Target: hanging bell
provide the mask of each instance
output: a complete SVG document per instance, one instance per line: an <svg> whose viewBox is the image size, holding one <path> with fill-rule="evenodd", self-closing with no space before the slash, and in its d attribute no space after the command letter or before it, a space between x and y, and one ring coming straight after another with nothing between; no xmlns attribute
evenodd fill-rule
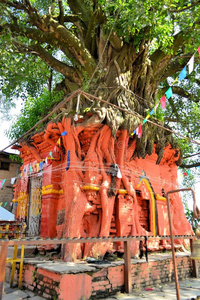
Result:
<svg viewBox="0 0 200 300"><path fill-rule="evenodd" d="M190 257L191 259L195 259L200 260L200 239L196 240L193 242L193 250Z"/></svg>

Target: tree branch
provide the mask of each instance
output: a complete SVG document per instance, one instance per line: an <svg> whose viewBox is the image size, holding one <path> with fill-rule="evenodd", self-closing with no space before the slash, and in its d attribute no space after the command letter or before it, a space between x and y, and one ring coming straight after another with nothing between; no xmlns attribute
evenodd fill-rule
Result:
<svg viewBox="0 0 200 300"><path fill-rule="evenodd" d="M196 163L188 164L182 164L178 167L183 168L190 169L191 168L200 166L200 162L194 162Z"/></svg>
<svg viewBox="0 0 200 300"><path fill-rule="evenodd" d="M14 7L13 8L21 10L25 10L27 8L21 3L16 1L12 2L7 0L0 0L0 3L5 4L6 4L10 7Z"/></svg>
<svg viewBox="0 0 200 300"><path fill-rule="evenodd" d="M171 60L173 61L169 62L162 76L162 80L164 80L170 76L174 76L174 74L181 71L182 69L187 63L189 59L189 58L193 55L188 53L187 55L180 55L180 52L179 55L173 59Z"/></svg>
<svg viewBox="0 0 200 300"><path fill-rule="evenodd" d="M199 155L200 157L200 152L193 154L183 157L183 159L185 159Z"/></svg>
<svg viewBox="0 0 200 300"><path fill-rule="evenodd" d="M59 8L60 13L58 19L59 17L59 23L62 25L64 25L64 12L62 0L58 0Z"/></svg>
<svg viewBox="0 0 200 300"><path fill-rule="evenodd" d="M161 48L157 49L150 57L151 60L154 64L154 69L157 70L156 73L157 76L160 76L162 73L162 81L165 79L163 78L167 76L165 75L163 75L163 69L164 71L169 62L173 55L174 57L180 47L184 48L183 38L183 34L184 33L180 32L174 36L174 40L173 44L171 48L173 50L173 54L166 54L163 50L162 52Z"/></svg>
<svg viewBox="0 0 200 300"><path fill-rule="evenodd" d="M181 122L178 111L177 112L176 106L175 106L173 101L169 98L168 101L170 105L175 116L176 116L177 122L181 123Z"/></svg>
<svg viewBox="0 0 200 300"><path fill-rule="evenodd" d="M16 24L4 24L4 26L1 26L1 31L9 29L13 33L15 37L21 36L26 37L35 41L39 41L41 43L46 43L51 45L55 47L55 48L59 47L67 56L72 56L68 58L74 59L81 64L84 69L89 73L87 74L92 74L95 68L96 63L88 50L84 46L79 39L64 26L63 26L53 19L50 19L49 24L49 31L45 33L39 29L32 28L28 28L24 26L22 27Z"/></svg>
<svg viewBox="0 0 200 300"><path fill-rule="evenodd" d="M68 3L73 14L78 15L79 15L81 19L85 24L85 25L89 25L88 24L90 20L91 15L89 10L86 6L85 1L79 0L68 0Z"/></svg>
<svg viewBox="0 0 200 300"><path fill-rule="evenodd" d="M51 67L60 73L67 77L69 77L72 72L74 69L73 68L68 66L51 55L51 54L38 44L37 44L29 47L28 48L29 52L32 51L32 53L37 55Z"/></svg>
<svg viewBox="0 0 200 300"><path fill-rule="evenodd" d="M95 60L93 58L90 53L81 42L79 38L78 38L69 30L64 26L60 25L58 22L53 19L51 19L49 23L51 32L54 33L55 38L60 42L62 46L69 50L69 51L72 55L84 68L89 74L92 74L95 68L96 64Z"/></svg>
<svg viewBox="0 0 200 300"><path fill-rule="evenodd" d="M33 45L29 46L16 42L18 41L13 41L13 43L17 49L21 52L26 53L30 53L34 55L38 56L46 63L52 68L71 80L74 80L74 75L78 76L75 69L72 67L70 67L65 64L54 57L47 51L41 46L38 44Z"/></svg>
<svg viewBox="0 0 200 300"><path fill-rule="evenodd" d="M174 93L182 97L188 98L187 99L192 101L196 103L199 103L200 100L199 97L193 94L188 92L189 91L186 91L182 88L177 86L173 86L173 93Z"/></svg>
<svg viewBox="0 0 200 300"><path fill-rule="evenodd" d="M187 98L187 99L196 103L199 103L200 100L199 97L194 94L190 93L183 88L178 86L173 86L173 94L176 94L182 97ZM165 93L166 92L166 88L162 88L162 89L159 90L164 92L162 93ZM170 106L171 104L169 100Z"/></svg>
<svg viewBox="0 0 200 300"><path fill-rule="evenodd" d="M24 0L25 5L19 2L15 1L11 2L7 0L0 0L0 3L5 4L9 6L18 10L20 10L26 12L29 17L30 21L31 24L36 26L42 30L45 30L44 23L38 12L36 8L32 7L29 1L30 0Z"/></svg>
<svg viewBox="0 0 200 300"><path fill-rule="evenodd" d="M190 5L180 9L174 10L169 10L170 13L179 13L189 9L192 7L197 6L199 3L200 5L200 1L199 0L195 2Z"/></svg>

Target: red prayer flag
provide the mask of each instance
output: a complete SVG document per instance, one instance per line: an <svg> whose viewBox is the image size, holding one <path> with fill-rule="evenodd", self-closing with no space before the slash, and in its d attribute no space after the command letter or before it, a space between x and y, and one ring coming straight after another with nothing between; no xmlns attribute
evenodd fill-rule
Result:
<svg viewBox="0 0 200 300"><path fill-rule="evenodd" d="M140 124L138 128L138 137L139 139L142 135L142 124Z"/></svg>
<svg viewBox="0 0 200 300"><path fill-rule="evenodd" d="M200 59L200 45L198 48L199 57Z"/></svg>
<svg viewBox="0 0 200 300"><path fill-rule="evenodd" d="M167 96L163 95L160 100L161 105L163 109L166 107L166 97Z"/></svg>

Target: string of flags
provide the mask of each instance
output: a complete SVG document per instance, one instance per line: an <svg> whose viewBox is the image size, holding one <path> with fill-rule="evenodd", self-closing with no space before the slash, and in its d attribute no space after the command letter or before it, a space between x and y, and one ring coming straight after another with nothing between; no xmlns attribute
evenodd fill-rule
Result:
<svg viewBox="0 0 200 300"><path fill-rule="evenodd" d="M12 206L14 204L11 202L3 202L5 203L1 202L0 203L0 207L4 207L5 208L7 206Z"/></svg>
<svg viewBox="0 0 200 300"><path fill-rule="evenodd" d="M49 160L53 160L54 158L53 153L54 152L57 152L57 146L61 147L61 137L65 136L67 135L67 131L63 131L60 135L62 136L60 137L59 137L56 143L56 144L53 149L53 152L51 150L48 154L47 157L40 162L35 162L32 164L25 165L21 174L22 177L23 175L24 174L28 174L26 175L37 172L42 172L45 164L46 167L49 163Z"/></svg>
<svg viewBox="0 0 200 300"><path fill-rule="evenodd" d="M26 174L26 175L37 172L42 172L44 167L44 163L46 167L49 163L49 160L53 160L54 159L53 152L56 152L57 150L57 146L60 146L61 144L61 139L60 137L57 141L55 146L53 150L49 152L46 158L45 158L40 162L35 162L24 165L24 167L20 175L20 177L21 177ZM15 178L8 179L4 179L0 180L0 189L2 189L6 181L6 180L10 180L10 183L13 185L15 182L17 178L18 177L13 177ZM67 165L66 170L68 170L70 165L70 153L68 150L67 161ZM67 135L67 131L63 131L61 134L61 137ZM0 205L1 207L1 203L0 201Z"/></svg>
<svg viewBox="0 0 200 300"><path fill-rule="evenodd" d="M185 171L182 175L181 173L181 177L185 176L185 177L192 174L191 173L191 172L192 171L189 170ZM200 172L200 166L199 166L197 168Z"/></svg>
<svg viewBox="0 0 200 300"><path fill-rule="evenodd" d="M173 95L172 86L178 81L180 81L186 78L187 74L190 74L194 69L194 58L197 51L198 51L199 57L200 59L200 46L199 46L186 65L181 71L174 81L162 97L156 103L155 107L148 113L146 117L142 122L134 131L131 135L137 134L138 138L141 138L142 134L142 125L147 122L148 119L155 113L160 103L163 110L166 108L166 101Z"/></svg>

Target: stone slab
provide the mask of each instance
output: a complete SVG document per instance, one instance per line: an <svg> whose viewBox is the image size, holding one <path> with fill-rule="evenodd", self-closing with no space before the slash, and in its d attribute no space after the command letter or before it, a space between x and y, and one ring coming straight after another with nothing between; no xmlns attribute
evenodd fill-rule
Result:
<svg viewBox="0 0 200 300"><path fill-rule="evenodd" d="M32 300L41 300L46 299L39 296L35 296L30 298Z"/></svg>
<svg viewBox="0 0 200 300"><path fill-rule="evenodd" d="M87 264L81 264L73 263L67 262L69 263L53 262L46 262L48 263L37 264L37 267L49 271L60 274L75 274L89 272L95 272L96 270L96 268Z"/></svg>
<svg viewBox="0 0 200 300"><path fill-rule="evenodd" d="M15 291L11 293L4 295L3 294L2 300L18 300L27 299L29 296L24 292L20 290L16 290L18 291Z"/></svg>

